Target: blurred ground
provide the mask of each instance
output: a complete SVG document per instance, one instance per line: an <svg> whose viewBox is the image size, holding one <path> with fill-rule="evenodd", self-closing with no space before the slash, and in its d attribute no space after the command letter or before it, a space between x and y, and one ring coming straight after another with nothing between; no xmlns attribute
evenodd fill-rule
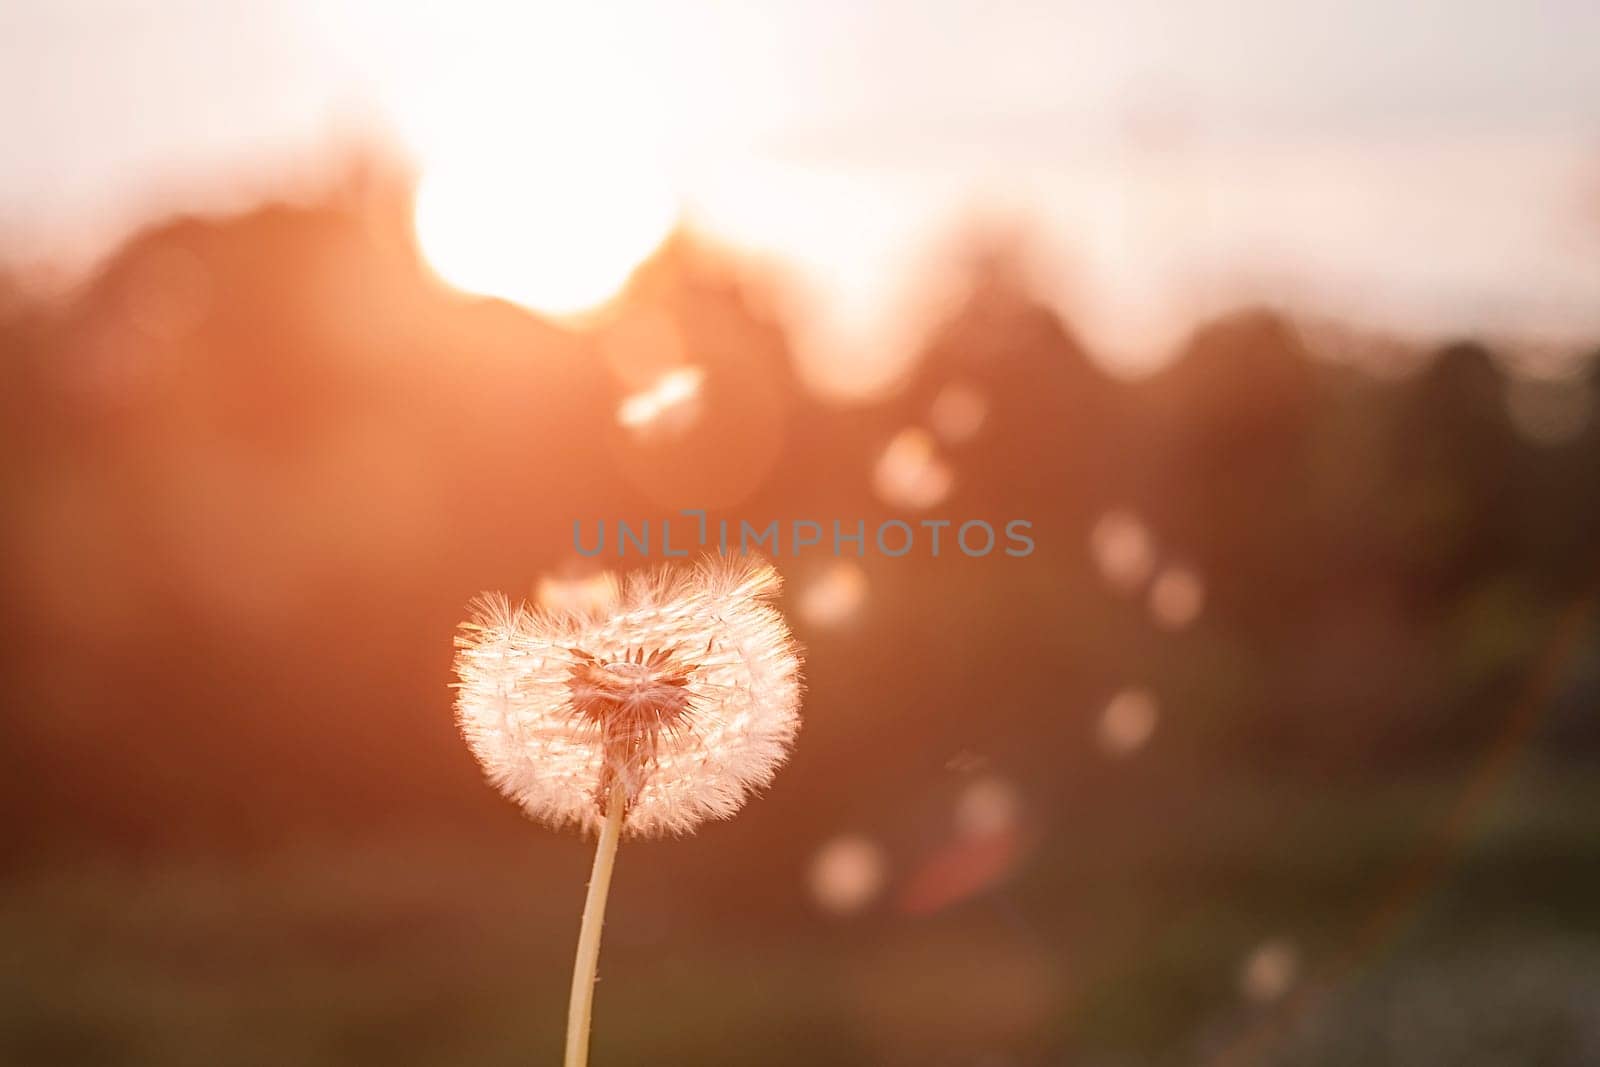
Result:
<svg viewBox="0 0 1600 1067"><path fill-rule="evenodd" d="M595 1057L613 1063L1272 1063L1276 1064L1589 1063L1600 1046L1592 993L1600 965L1594 918L1594 786L1586 781L1530 782L1525 776L1448 877L1394 915L1374 915L1449 799L1450 783L1309 794L1272 781L1185 797L1197 830L1146 816L1108 853L1085 853L1091 834L1061 826L1008 886L935 917L909 918L878 910L843 925L811 909L798 856L745 887L769 895L728 916L704 916L691 885L675 891L650 870L669 848L716 863L724 828L689 843L637 845L624 852L602 970ZM285 847L242 864L202 860L76 864L11 881L0 909L7 953L4 1018L7 1063L504 1063L553 1061L558 1056L573 927L587 857L577 841L518 849L436 836L368 841L357 847ZM1246 976L1264 938L1290 950L1286 989Z"/></svg>

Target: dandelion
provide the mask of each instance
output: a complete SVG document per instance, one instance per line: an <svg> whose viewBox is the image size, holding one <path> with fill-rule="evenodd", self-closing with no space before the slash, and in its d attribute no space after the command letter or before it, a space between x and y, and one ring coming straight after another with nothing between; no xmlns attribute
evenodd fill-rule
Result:
<svg viewBox="0 0 1600 1067"><path fill-rule="evenodd" d="M799 726L799 656L783 618L772 605L781 581L772 566L746 559L715 558L694 566L630 575L613 601L557 610L513 606L499 593L480 598L457 638L457 714L462 733L493 783L539 822L598 833L598 846L580 933L568 1023L566 1065L586 1064L590 1015L602 917L619 837L685 834L705 820L732 817L752 793L766 786L786 756Z"/></svg>

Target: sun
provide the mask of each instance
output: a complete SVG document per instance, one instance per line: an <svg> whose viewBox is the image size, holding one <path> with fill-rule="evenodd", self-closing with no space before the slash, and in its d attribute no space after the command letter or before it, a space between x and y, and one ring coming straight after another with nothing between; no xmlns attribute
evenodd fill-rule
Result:
<svg viewBox="0 0 1600 1067"><path fill-rule="evenodd" d="M346 4L314 5L318 37L351 68L378 105L401 153L419 175L412 223L423 259L447 285L474 293L505 298L552 316L580 314L608 301L679 221L681 173L672 116L677 112L630 43L651 32L644 12L630 5L533 3L463 0L447 5L411 5L352 0Z"/></svg>
<svg viewBox="0 0 1600 1067"><path fill-rule="evenodd" d="M556 317L581 314L607 302L669 233L678 218L678 203L666 176L648 160L595 141L539 141L518 152L499 147L478 153L459 154L424 167L417 192L414 219L417 242L427 262L444 281L460 290L507 299Z"/></svg>

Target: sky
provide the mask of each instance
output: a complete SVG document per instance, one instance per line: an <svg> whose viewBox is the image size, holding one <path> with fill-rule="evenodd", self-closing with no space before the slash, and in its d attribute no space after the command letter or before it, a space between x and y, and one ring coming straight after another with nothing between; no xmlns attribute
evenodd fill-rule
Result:
<svg viewBox="0 0 1600 1067"><path fill-rule="evenodd" d="M1196 317L1248 299L1268 299L1402 333L1499 332L1569 346L1600 332L1600 5L1580 0L1555 3L1203 0L1187 3L815 3L518 5L471 2L446 5L12 0L0 9L0 250L90 261L142 220L177 207L234 208L314 171L317 158L354 133L390 142L416 166L428 207L417 216L422 247L448 280L558 311L603 290L677 218L782 266L790 280L792 325L818 379L889 377L914 342L907 325L940 291L940 265L975 220L1028 223L1040 287L1111 364L1134 370L1160 363ZM518 225L549 240L505 241L506 196L534 188L562 211L520 210ZM577 275L588 287L556 293L555 278Z"/></svg>

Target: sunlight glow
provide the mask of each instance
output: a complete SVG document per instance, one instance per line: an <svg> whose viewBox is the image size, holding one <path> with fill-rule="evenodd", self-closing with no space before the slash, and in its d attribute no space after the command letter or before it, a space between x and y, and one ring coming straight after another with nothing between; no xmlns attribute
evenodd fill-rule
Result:
<svg viewBox="0 0 1600 1067"><path fill-rule="evenodd" d="M664 176L614 153L572 146L543 160L493 158L493 154L447 161L426 171L417 192L415 223L418 242L431 267L452 286L478 294L502 297L551 315L569 315L591 310L615 295L633 271L660 243L676 220L676 204Z"/></svg>
<svg viewBox="0 0 1600 1067"><path fill-rule="evenodd" d="M465 0L449 5L394 5L368 0L318 6L319 35L376 99L419 177L413 222L422 255L444 281L462 290L509 299L550 315L588 312L612 297L679 219L679 194L663 147L667 143L658 82L622 42L642 30L636 13L618 5L501 4L492 0Z"/></svg>

